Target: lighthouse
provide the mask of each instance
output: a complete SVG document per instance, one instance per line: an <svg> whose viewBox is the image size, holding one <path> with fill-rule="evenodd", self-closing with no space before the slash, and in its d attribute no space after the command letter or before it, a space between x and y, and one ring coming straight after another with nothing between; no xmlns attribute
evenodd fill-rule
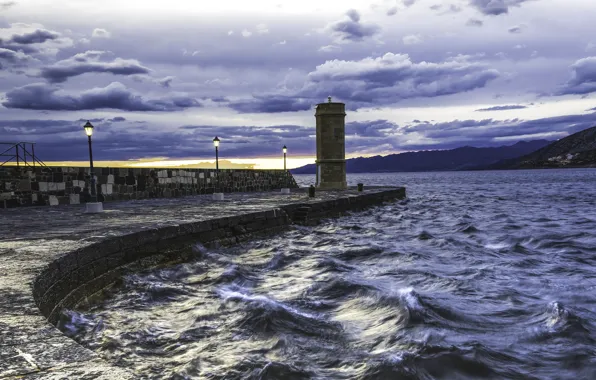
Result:
<svg viewBox="0 0 596 380"><path fill-rule="evenodd" d="M328 102L317 104L315 113L316 123L316 151L317 155L316 164L317 170L316 187L322 189L347 189L346 174L345 145L345 103L333 102L330 96Z"/></svg>

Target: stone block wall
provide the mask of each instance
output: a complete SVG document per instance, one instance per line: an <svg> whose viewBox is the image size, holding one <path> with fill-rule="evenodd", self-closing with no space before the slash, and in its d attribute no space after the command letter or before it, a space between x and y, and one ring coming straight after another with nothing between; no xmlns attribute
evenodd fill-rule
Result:
<svg viewBox="0 0 596 380"><path fill-rule="evenodd" d="M291 173L280 170L255 170L219 169L219 181L214 169L161 169L139 168L95 168L94 172L96 181L98 200L104 202L108 201L185 196L212 193L216 191L225 193L239 192L268 191L285 187L294 188L298 187ZM85 202L90 198L90 169L79 167L24 168L8 167L0 167L0 208L6 208L33 205L46 205L77 204Z"/></svg>
<svg viewBox="0 0 596 380"><path fill-rule="evenodd" d="M41 312L53 324L58 324L62 309L71 308L86 297L113 283L126 273L162 263L171 263L192 259L195 255L193 247L197 242L206 245L232 245L259 235L276 233L287 229L297 221L297 210L308 208L310 221L315 223L324 218L335 217L351 211L361 210L387 202L405 198L406 192L404 187L321 201L288 204L275 209L255 212L170 226L146 229L126 235L107 238L101 241L64 254L46 266L37 276L33 284L33 293L35 301Z"/></svg>

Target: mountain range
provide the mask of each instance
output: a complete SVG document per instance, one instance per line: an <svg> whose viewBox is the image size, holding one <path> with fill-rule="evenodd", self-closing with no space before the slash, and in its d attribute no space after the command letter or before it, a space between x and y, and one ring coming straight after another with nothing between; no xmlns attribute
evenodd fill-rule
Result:
<svg viewBox="0 0 596 380"><path fill-rule="evenodd" d="M384 156L360 157L346 160L346 169L348 173L402 172L431 171L449 171L474 169L523 156L547 146L552 142L547 140L534 140L530 141L522 141L512 145L506 146L483 148L467 146L449 150L437 150L409 152ZM292 174L316 174L316 164L312 164L291 170Z"/></svg>
<svg viewBox="0 0 596 380"><path fill-rule="evenodd" d="M479 169L524 169L547 168L582 167L596 167L596 127L592 127L581 131L556 141L531 153L515 158L503 160Z"/></svg>

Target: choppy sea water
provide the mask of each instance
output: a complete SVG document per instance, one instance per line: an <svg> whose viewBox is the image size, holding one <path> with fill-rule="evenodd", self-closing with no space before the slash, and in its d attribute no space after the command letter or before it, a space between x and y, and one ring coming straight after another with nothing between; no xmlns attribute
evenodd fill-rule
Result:
<svg viewBox="0 0 596 380"><path fill-rule="evenodd" d="M140 378L155 379L596 379L596 170L566 170L389 174L348 176L351 183L406 185L409 199L310 227L299 227L281 235L232 248L209 250L197 245L201 260L131 275L101 304L86 310L68 311L63 330L116 365L134 369ZM315 179L311 176L296 176L299 183L306 186Z"/></svg>

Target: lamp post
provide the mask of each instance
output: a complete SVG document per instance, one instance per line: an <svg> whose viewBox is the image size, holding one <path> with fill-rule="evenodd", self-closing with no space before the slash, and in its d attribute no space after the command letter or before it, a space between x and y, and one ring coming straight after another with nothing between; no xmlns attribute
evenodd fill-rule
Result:
<svg viewBox="0 0 596 380"><path fill-rule="evenodd" d="M287 147L284 145L282 149L284 157L284 177L285 187L281 189L281 193L284 194L290 194L290 190L288 186L288 173L286 167Z"/></svg>
<svg viewBox="0 0 596 380"><path fill-rule="evenodd" d="M219 175L218 154L218 150L220 142L220 141L217 136L213 139L214 148L215 146L216 162L216 186L215 190L213 194L213 200L222 200L224 199L223 194L224 193L218 192L219 188Z"/></svg>
<svg viewBox="0 0 596 380"><path fill-rule="evenodd" d="M86 213L98 213L103 211L103 207L102 202L97 202L97 198L95 178L93 163L92 146L92 136L94 128L92 124L88 120L84 126L85 132L88 138L89 153L90 167L90 188L91 202L86 202Z"/></svg>

